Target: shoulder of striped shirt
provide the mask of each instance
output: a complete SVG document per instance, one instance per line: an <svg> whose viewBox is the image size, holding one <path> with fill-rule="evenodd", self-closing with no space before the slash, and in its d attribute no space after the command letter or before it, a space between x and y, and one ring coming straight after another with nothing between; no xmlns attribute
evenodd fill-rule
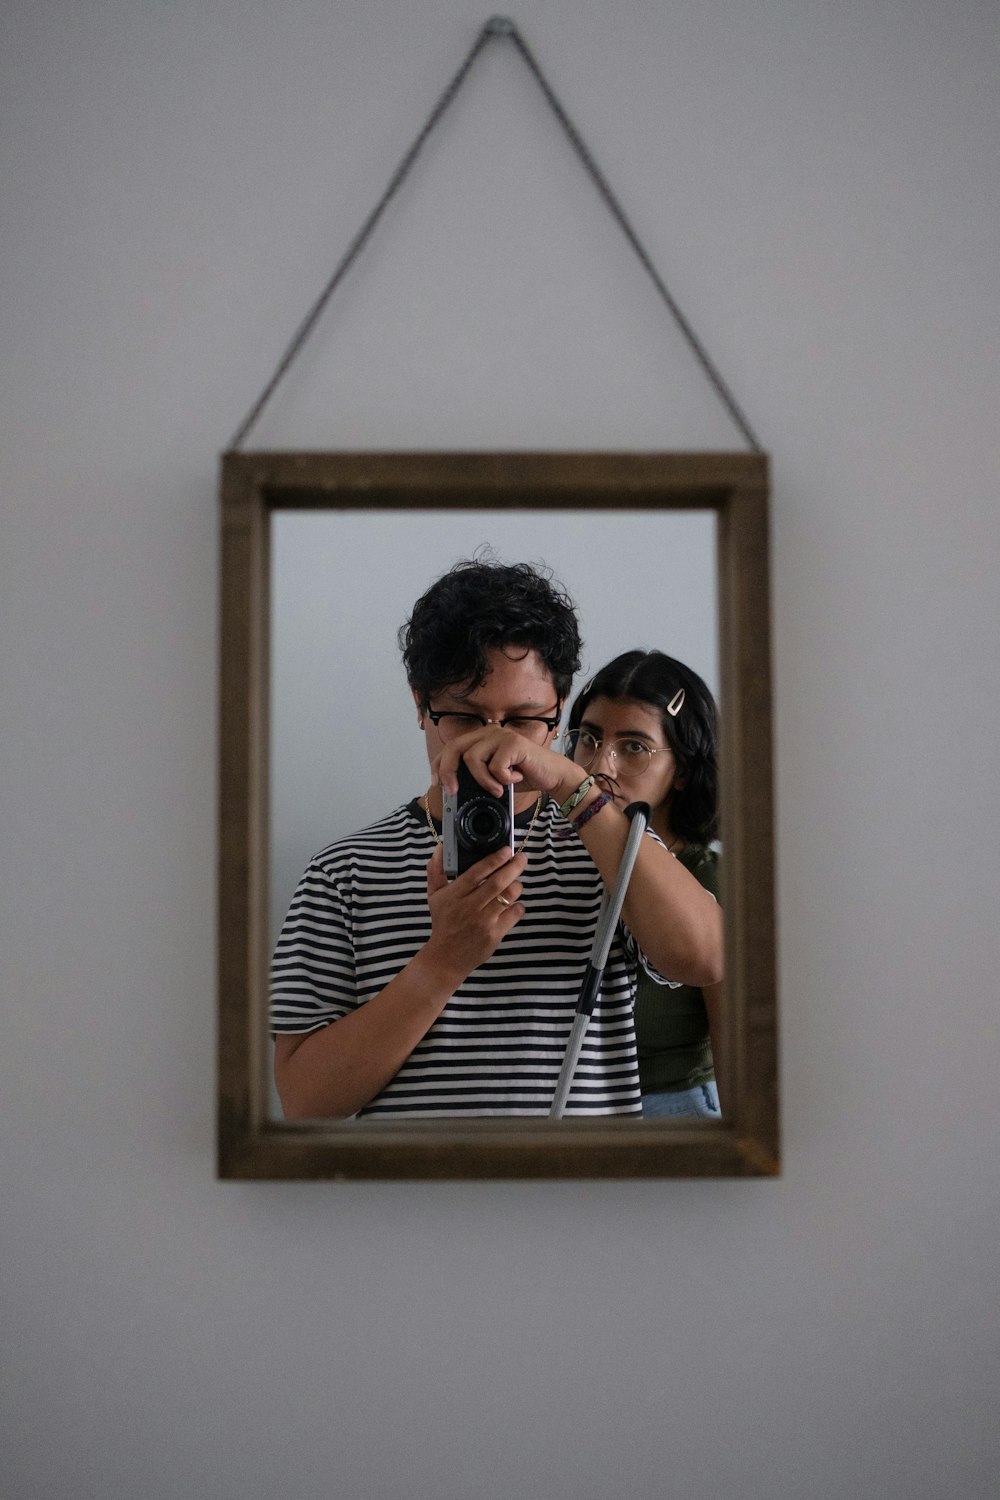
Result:
<svg viewBox="0 0 1000 1500"><path fill-rule="evenodd" d="M361 829L339 837L313 855L311 863L315 864L333 860L341 851L349 852L355 847L366 848L373 844L396 842L412 834L421 835L421 825L415 820L408 804L402 804L386 815ZM429 841L429 830L423 829Z"/></svg>

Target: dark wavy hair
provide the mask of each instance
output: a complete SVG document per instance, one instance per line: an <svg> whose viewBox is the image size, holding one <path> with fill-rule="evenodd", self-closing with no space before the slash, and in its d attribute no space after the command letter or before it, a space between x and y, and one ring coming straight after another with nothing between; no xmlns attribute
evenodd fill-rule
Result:
<svg viewBox="0 0 1000 1500"><path fill-rule="evenodd" d="M580 664L581 641L575 605L569 595L554 581L550 570L525 563L504 564L487 552L478 552L473 558L460 561L425 591L397 636L409 684L425 709L436 692L460 684L465 691L480 688L488 673L487 653L494 649L534 650L551 675L560 704L566 699Z"/></svg>
<svg viewBox="0 0 1000 1500"><path fill-rule="evenodd" d="M701 677L684 664L662 652L636 649L619 655L599 671L583 688L572 705L567 730L578 729L588 706L599 697L644 703L658 711L665 737L673 753L684 784L673 788L668 799L668 820L671 831L688 841L709 842L718 836L717 708L712 694ZM681 689L685 690L683 704L674 716L666 709Z"/></svg>

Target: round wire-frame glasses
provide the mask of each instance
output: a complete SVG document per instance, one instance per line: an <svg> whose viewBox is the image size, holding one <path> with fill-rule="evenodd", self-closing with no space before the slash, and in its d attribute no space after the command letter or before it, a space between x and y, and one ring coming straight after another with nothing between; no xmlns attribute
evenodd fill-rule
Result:
<svg viewBox="0 0 1000 1500"><path fill-rule="evenodd" d="M644 773L650 766L654 755L670 747L655 747L638 738L624 736L614 742L608 744L607 753L620 776L627 778L636 777ZM604 746L604 741L585 728L567 731L563 738L564 753L577 764L588 770L598 759Z"/></svg>

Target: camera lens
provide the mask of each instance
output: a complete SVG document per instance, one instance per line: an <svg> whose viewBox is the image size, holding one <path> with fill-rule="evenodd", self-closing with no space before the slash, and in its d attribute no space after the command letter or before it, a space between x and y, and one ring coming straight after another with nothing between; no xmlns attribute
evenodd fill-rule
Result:
<svg viewBox="0 0 1000 1500"><path fill-rule="evenodd" d="M467 847L475 849L503 842L507 834L508 822L503 805L493 800L477 799L468 803L461 809L457 823L457 833Z"/></svg>

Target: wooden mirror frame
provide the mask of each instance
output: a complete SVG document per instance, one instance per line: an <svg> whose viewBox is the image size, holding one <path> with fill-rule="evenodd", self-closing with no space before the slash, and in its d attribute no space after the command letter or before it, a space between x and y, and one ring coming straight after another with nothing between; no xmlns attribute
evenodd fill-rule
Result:
<svg viewBox="0 0 1000 1500"><path fill-rule="evenodd" d="M221 647L218 1019L218 1174L229 1179L604 1178L777 1175L779 1138L768 560L768 464L764 455L676 453L434 453L230 452L223 455L221 481ZM714 510L717 518L723 858L728 1096L722 1121L605 1118L285 1122L269 1116L270 1046L267 1029L269 839L268 818L270 563L271 514L278 510L470 509Z"/></svg>

